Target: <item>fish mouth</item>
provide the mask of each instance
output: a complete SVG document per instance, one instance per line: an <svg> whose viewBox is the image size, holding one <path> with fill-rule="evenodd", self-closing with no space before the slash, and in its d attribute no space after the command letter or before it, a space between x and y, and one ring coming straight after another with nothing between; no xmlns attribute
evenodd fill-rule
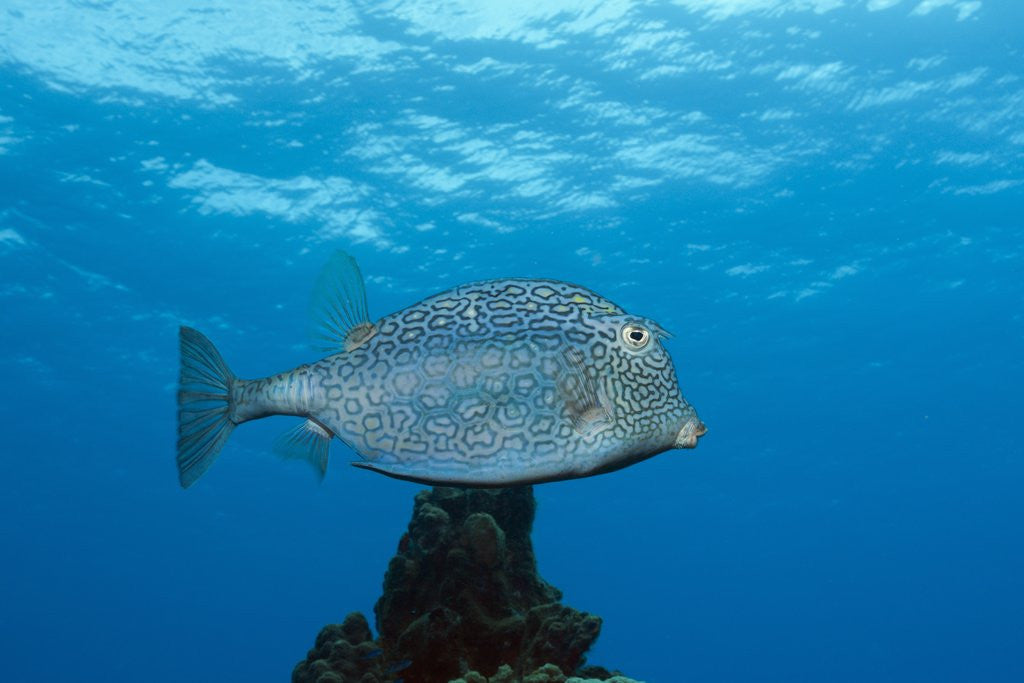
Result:
<svg viewBox="0 0 1024 683"><path fill-rule="evenodd" d="M685 448L692 448L696 447L698 439L706 433L707 429L703 422L694 418L685 423L676 438L673 447L678 449Z"/></svg>

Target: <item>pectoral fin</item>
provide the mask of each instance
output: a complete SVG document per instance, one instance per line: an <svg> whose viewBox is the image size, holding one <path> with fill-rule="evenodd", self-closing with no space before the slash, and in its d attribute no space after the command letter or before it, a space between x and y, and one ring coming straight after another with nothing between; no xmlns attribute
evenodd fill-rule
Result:
<svg viewBox="0 0 1024 683"><path fill-rule="evenodd" d="M348 254L342 251L336 251L321 272L316 283L311 303L311 311L314 325L313 336L318 349L333 352L357 348L376 334L377 328L369 320L364 282L356 261Z"/></svg>
<svg viewBox="0 0 1024 683"><path fill-rule="evenodd" d="M606 398L603 391L585 365L583 353L577 348L569 348L562 354L562 372L557 384L561 395L565 403L574 428L580 435L589 436L594 434L611 425L611 416Z"/></svg>

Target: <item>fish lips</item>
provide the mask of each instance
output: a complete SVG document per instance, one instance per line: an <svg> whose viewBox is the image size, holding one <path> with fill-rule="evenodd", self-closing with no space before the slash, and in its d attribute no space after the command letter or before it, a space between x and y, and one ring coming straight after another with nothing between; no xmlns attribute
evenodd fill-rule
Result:
<svg viewBox="0 0 1024 683"><path fill-rule="evenodd" d="M686 421L676 437L673 447L679 449L696 447L698 439L706 433L707 429L703 422L696 418L692 418Z"/></svg>

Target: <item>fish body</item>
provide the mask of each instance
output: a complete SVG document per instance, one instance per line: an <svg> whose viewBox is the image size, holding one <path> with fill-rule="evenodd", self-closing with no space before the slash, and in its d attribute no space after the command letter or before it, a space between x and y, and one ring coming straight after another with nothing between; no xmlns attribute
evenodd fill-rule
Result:
<svg viewBox="0 0 1024 683"><path fill-rule="evenodd" d="M433 484L504 486L582 477L618 469L675 447L693 447L705 428L681 393L670 356L661 341L668 335L653 321L632 315L587 288L555 280L505 279L469 283L441 293L371 323L366 315L362 279L353 261L343 253L335 258L319 294L327 319L323 336L339 350L317 362L260 380L236 380L218 358L201 377L228 377L214 388L224 397L223 414L214 419L227 423L221 434L204 436L204 442L215 446L210 457L179 436L179 471L186 486L212 461L234 424L279 413L304 417L308 420L282 440L278 449L283 455L311 460L321 471L326 467L327 442L337 436L364 459L352 464L398 478ZM199 342L202 360L217 354L204 336L183 328L183 368L189 367L190 344ZM209 403L210 391L196 392L183 371L182 392L198 393Z"/></svg>

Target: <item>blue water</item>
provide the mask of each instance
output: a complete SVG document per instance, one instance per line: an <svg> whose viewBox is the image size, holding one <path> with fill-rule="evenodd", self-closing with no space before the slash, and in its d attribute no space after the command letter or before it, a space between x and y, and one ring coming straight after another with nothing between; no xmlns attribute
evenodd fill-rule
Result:
<svg viewBox="0 0 1024 683"><path fill-rule="evenodd" d="M334 249L345 248L361 262L375 318L461 281L504 276L552 277L577 282L666 327L684 392L710 429L695 451L674 451L607 476L539 486L534 539L542 573L574 607L602 615L605 627L590 660L648 681L1024 681L1024 468L1021 441L1024 256L1024 4L1000 0L678 0L674 3L584 2L248 2L127 3L6 0L0 8L0 349L3 491L0 497L0 677L5 681L281 681L312 644L319 627L357 609L369 613L419 487L347 467L354 454L335 443L322 486L304 465L275 459L269 445L294 420L275 418L239 428L211 472L187 492L179 489L174 460L178 325L193 325L210 336L240 376L264 376L316 359L307 342L307 301L318 270Z"/></svg>

